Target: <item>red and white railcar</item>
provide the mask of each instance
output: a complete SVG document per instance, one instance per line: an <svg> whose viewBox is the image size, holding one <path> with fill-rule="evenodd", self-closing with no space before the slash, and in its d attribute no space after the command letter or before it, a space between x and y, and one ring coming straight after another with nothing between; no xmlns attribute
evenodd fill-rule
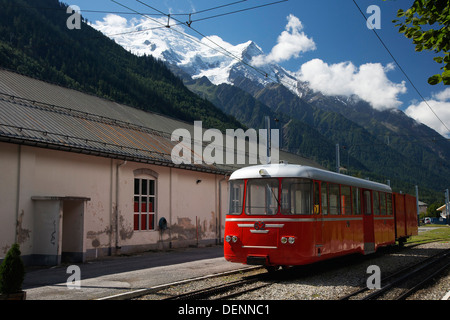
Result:
<svg viewBox="0 0 450 320"><path fill-rule="evenodd" d="M263 265L269 268L281 266L300 265L338 256L357 252L365 254L375 252L378 247L394 244L399 237L403 240L417 232L410 220L415 219L414 215L406 222L406 218L411 216L412 209L399 218L403 223L404 229L396 227L395 205L392 191L389 186L382 184L311 167L287 164L273 164L247 167L235 171L230 177L229 193L230 197L229 211L226 217L224 255L228 261L247 264ZM406 210L405 200L402 204L399 196L398 206ZM409 226L408 233L405 225Z"/></svg>

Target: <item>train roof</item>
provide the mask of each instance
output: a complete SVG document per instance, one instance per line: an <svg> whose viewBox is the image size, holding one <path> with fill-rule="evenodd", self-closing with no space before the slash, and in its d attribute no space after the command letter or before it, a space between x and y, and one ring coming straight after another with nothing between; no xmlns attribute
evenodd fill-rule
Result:
<svg viewBox="0 0 450 320"><path fill-rule="evenodd" d="M367 180L341 174L308 166L289 164L285 164L256 165L239 169L233 172L230 177L230 180L244 179L265 178L273 177L280 178L304 178L330 182L379 191L386 192L392 192L392 189L387 185Z"/></svg>

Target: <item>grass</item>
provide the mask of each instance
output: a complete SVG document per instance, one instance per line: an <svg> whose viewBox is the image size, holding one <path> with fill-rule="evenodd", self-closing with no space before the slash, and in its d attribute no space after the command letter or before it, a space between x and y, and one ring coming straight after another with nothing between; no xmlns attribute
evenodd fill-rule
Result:
<svg viewBox="0 0 450 320"><path fill-rule="evenodd" d="M442 242L449 242L450 240L450 226L444 225L426 225L426 227L433 227L434 229L422 232L420 232L418 236L413 236L407 241L410 242L426 242L436 240L442 240Z"/></svg>

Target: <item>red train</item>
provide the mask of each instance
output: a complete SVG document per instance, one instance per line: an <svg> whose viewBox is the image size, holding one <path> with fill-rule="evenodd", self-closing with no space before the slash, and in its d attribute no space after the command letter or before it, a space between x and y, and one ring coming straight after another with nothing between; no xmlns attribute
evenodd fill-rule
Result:
<svg viewBox="0 0 450 320"><path fill-rule="evenodd" d="M391 245L398 241L402 243L409 237L418 233L416 198L409 195L393 193L390 187L386 185L311 167L287 164L273 164L247 167L235 171L230 177L229 193L230 197L229 211L226 217L224 253L225 259L232 262L254 265L263 265L269 270L284 266L308 264L321 260L353 253L369 254L375 252L379 247Z"/></svg>

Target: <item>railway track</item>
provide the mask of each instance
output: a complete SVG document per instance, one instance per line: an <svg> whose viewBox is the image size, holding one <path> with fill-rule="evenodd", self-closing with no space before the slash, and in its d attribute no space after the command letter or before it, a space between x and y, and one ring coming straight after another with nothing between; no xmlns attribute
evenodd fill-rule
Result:
<svg viewBox="0 0 450 320"><path fill-rule="evenodd" d="M169 286L155 293L146 299L169 300L228 300L243 295L249 299L266 295L274 290L278 290L284 286L288 286L292 283L297 285L303 282L308 282L310 277L314 277L318 273L327 272L330 268L329 262L332 268L340 269L343 265L363 263L364 259L357 259L358 255L316 264L280 270L273 273L268 273L262 268L258 268L231 275L225 275L178 285ZM434 272L430 270L435 265L434 261L439 260L437 256L425 259L421 254L411 253L421 260L420 265L414 265L391 274L389 277L382 279L381 283L383 288L379 290L370 290L365 287L350 294L341 298L339 294L332 299L352 300L373 299L404 299L425 284L425 280L431 279L437 274L444 272L448 265L450 257L448 249L443 259L443 265ZM411 249L424 243L410 243L402 248L387 249L382 257L404 251L408 255ZM411 289L407 292L393 292L394 288L407 286L402 284L406 279L413 283L407 285ZM411 279L411 273L419 274L421 280ZM375 296L389 292L389 296L377 297ZM378 264L375 260L372 264ZM320 282L314 284L320 286ZM430 243L435 241L427 241Z"/></svg>
<svg viewBox="0 0 450 320"><path fill-rule="evenodd" d="M269 278L269 274L260 274L256 275L248 276L242 279L222 284L212 287L205 288L180 294L163 299L164 300L207 300L228 299L234 297L269 286L272 282Z"/></svg>
<svg viewBox="0 0 450 320"><path fill-rule="evenodd" d="M377 299L382 300L403 300L413 294L450 267L450 249L446 250L400 270L381 280L382 285L380 289L369 290L366 286L349 294L341 298L340 300L373 300Z"/></svg>

